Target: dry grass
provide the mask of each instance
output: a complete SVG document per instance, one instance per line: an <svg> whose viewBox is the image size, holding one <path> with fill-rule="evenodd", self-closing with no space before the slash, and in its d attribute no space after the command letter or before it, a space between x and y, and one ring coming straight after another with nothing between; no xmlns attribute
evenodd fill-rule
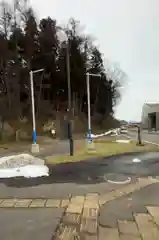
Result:
<svg viewBox="0 0 159 240"><path fill-rule="evenodd" d="M129 143L118 143L106 140L107 141L102 140L104 141L99 141L95 142L95 152L88 151L87 147L85 146L78 151L75 152L73 157L68 155L69 154L63 155L50 156L46 158L46 163L49 164L53 164L71 162L75 162L85 160L91 158L103 157L110 156L123 153L136 152L142 152L155 151L159 151L159 147L156 146L151 144L146 144L143 146L136 146L136 142L134 141L133 141Z"/></svg>

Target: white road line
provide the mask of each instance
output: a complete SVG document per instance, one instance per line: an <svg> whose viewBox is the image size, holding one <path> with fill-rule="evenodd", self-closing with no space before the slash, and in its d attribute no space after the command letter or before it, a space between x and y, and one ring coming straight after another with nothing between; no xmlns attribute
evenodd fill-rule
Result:
<svg viewBox="0 0 159 240"><path fill-rule="evenodd" d="M157 144L157 143L144 140L143 139L144 142L154 145L159 146L159 144Z"/></svg>

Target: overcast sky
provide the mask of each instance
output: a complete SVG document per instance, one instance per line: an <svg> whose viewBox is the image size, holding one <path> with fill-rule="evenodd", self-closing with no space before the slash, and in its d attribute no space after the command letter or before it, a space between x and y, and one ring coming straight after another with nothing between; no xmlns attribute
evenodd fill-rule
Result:
<svg viewBox="0 0 159 240"><path fill-rule="evenodd" d="M145 101L150 102L159 102L159 16L158 12L159 6L159 0L47 0L43 1L37 0L29 0L38 14L39 18L49 16L58 20L59 23L64 23L71 17L80 20L81 24L86 27L85 31L93 35L97 40L100 49L106 58L119 63L121 68L127 73L129 84L122 91L123 96L121 102L117 108L116 113L117 118L129 120L140 120L142 106Z"/></svg>

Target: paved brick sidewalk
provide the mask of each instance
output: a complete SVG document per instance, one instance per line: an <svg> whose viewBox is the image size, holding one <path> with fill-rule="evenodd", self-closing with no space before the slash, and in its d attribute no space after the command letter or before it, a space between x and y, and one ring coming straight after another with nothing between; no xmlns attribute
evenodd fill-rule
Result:
<svg viewBox="0 0 159 240"><path fill-rule="evenodd" d="M94 240L129 240L159 240L159 206L146 206L147 210L147 213L133 213L134 217L134 221L118 221L117 227L111 228L106 226L102 227L99 223L99 213L100 207L104 204L106 205L110 202L116 199L120 198L129 194L140 190L148 186L159 182L159 180L151 178L142 178L138 179L137 183L133 183L126 185L124 185L119 189L114 190L106 194L90 193L85 195L79 196L73 196L67 199L49 199L45 198L33 199L0 199L0 211L4 209L13 209L17 211L24 208L28 211L39 208L38 212L42 211L46 211L48 208L53 209L63 209L60 214L62 214L58 218L52 230L52 239L57 240L71 240L75 239Z"/></svg>

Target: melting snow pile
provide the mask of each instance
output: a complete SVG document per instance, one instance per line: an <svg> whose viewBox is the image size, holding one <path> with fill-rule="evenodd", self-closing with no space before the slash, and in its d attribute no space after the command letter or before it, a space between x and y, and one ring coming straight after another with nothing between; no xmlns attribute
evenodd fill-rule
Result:
<svg viewBox="0 0 159 240"><path fill-rule="evenodd" d="M0 158L0 178L8 178L17 177L34 178L38 177L47 176L49 175L49 171L48 167L43 164L45 164L44 160L38 158L28 154L20 154L18 155L14 155Z"/></svg>
<svg viewBox="0 0 159 240"><path fill-rule="evenodd" d="M116 128L118 129L113 129L108 131L104 133L98 134L91 134L92 139L93 138L96 138L105 136L109 135L112 136L116 136L120 134L120 128Z"/></svg>
<svg viewBox="0 0 159 240"><path fill-rule="evenodd" d="M134 158L132 161L136 163L142 162L141 161L141 160L137 158Z"/></svg>
<svg viewBox="0 0 159 240"><path fill-rule="evenodd" d="M116 136L120 135L121 131L121 129L119 128L115 128L117 129L113 129L108 131L104 133L98 134L91 134L92 139L93 139L105 136ZM117 140L114 142L121 143L130 143L131 142L130 138L129 140L120 139L122 140Z"/></svg>

